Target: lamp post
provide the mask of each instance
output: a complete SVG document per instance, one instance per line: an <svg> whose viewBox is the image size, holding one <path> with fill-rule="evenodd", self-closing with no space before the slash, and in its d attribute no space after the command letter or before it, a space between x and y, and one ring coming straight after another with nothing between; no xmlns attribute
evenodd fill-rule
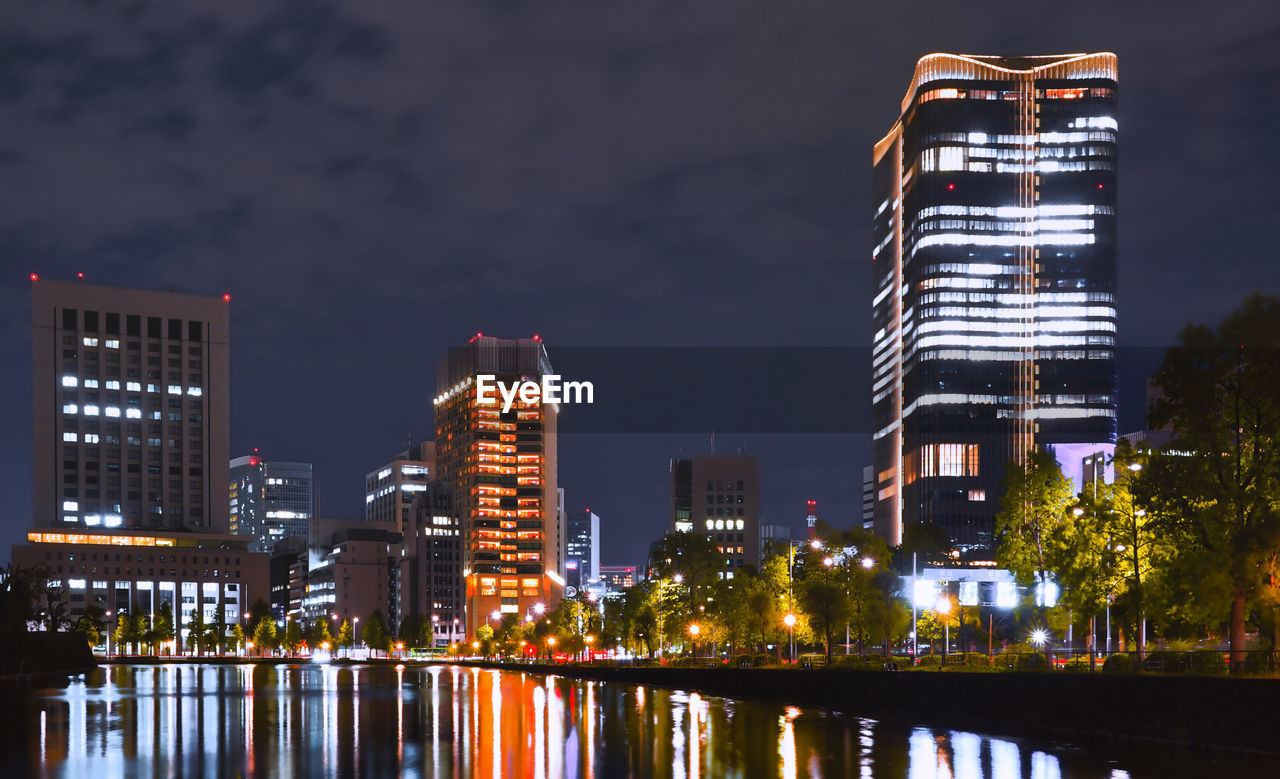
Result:
<svg viewBox="0 0 1280 779"><path fill-rule="evenodd" d="M353 618L353 642L355 646L360 646L359 633L359 626L360 618L357 616Z"/></svg>
<svg viewBox="0 0 1280 779"><path fill-rule="evenodd" d="M793 612L785 615L783 622L787 625L789 632L789 662L794 662L795 651L794 632L794 626L796 622L796 617Z"/></svg>
<svg viewBox="0 0 1280 779"><path fill-rule="evenodd" d="M695 622L690 625L688 629L691 637L691 654L696 661L697 655L697 639L700 633L700 626Z"/></svg>

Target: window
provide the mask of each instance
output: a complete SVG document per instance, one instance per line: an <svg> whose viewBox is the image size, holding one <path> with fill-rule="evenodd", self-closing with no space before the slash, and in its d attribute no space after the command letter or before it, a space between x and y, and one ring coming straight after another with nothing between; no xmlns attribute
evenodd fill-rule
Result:
<svg viewBox="0 0 1280 779"><path fill-rule="evenodd" d="M65 442L77 442L78 438L77 433L71 432L64 432L61 439Z"/></svg>
<svg viewBox="0 0 1280 779"><path fill-rule="evenodd" d="M95 444L99 442L99 434L85 434L84 439L84 443L93 443ZM65 439L65 433L64 435L64 441Z"/></svg>
<svg viewBox="0 0 1280 779"><path fill-rule="evenodd" d="M79 385L79 381L77 377L73 375L64 375L61 379L61 385L64 387L76 387Z"/></svg>

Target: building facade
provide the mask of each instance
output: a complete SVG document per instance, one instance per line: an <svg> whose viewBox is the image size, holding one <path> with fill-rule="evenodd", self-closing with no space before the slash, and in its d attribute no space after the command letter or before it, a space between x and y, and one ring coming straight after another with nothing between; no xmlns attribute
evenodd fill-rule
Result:
<svg viewBox="0 0 1280 779"><path fill-rule="evenodd" d="M600 570L600 579L604 586L606 595L618 594L633 587L638 582L637 566L611 566L601 565Z"/></svg>
<svg viewBox="0 0 1280 779"><path fill-rule="evenodd" d="M451 496L452 513L461 520L466 621L468 638L490 613L528 614L537 603L550 610L558 603L564 587L556 456L557 406L518 398L508 411L497 397L480 401L477 390L478 375L509 385L525 381L538 382L553 371L545 348L540 338L500 339L477 334L465 345L452 351L437 369L438 396L434 399L438 477Z"/></svg>
<svg viewBox="0 0 1280 779"><path fill-rule="evenodd" d="M365 517L367 521L385 523L394 527L399 532L404 532L412 517L412 508L415 498L427 491L435 470L435 447L433 442L425 442L413 446L402 452L393 460L377 470L367 474L365 484Z"/></svg>
<svg viewBox="0 0 1280 779"><path fill-rule="evenodd" d="M391 528L369 524L359 520L322 519L313 524L308 553L309 557L302 611L303 618L309 622L328 618L337 624L344 620L365 620L376 610L382 612L388 629L394 632L400 621L398 600L400 564L403 536Z"/></svg>
<svg viewBox="0 0 1280 779"><path fill-rule="evenodd" d="M452 513L453 502L448 492L437 484L416 498L413 507L413 519L404 536L404 550L401 562L399 601L401 617L412 615L420 617L431 634L430 646L445 647L466 639L465 581L463 574L463 542L460 518Z"/></svg>
<svg viewBox="0 0 1280 779"><path fill-rule="evenodd" d="M905 525L922 521L944 527L962 554L990 556L995 513L1007 464L1023 462L1033 447L1048 447L1074 471L1081 455L1116 442L1115 346L1117 71L1113 53L1040 57L1000 57L936 54L920 59L893 128L874 148L873 351L874 528L892 544L900 543Z"/></svg>
<svg viewBox="0 0 1280 779"><path fill-rule="evenodd" d="M271 552L276 543L287 538L306 540L310 520L314 515L314 497L313 468L310 463L268 461L255 455L231 459L229 470L229 503L230 533L251 537L250 550L257 552Z"/></svg>
<svg viewBox="0 0 1280 779"><path fill-rule="evenodd" d="M760 560L758 498L759 482L758 461L754 455L704 455L686 459L672 460L672 529L681 532L707 533L724 558L727 572L747 566L758 567Z"/></svg>
<svg viewBox="0 0 1280 779"><path fill-rule="evenodd" d="M578 592L584 592L590 584L600 581L600 517L587 509L582 512L576 512L568 518L566 533L566 584L572 587Z"/></svg>
<svg viewBox="0 0 1280 779"><path fill-rule="evenodd" d="M228 301L221 298L32 279L33 482L34 526L75 532L97 528L184 530L217 534L228 533Z"/></svg>

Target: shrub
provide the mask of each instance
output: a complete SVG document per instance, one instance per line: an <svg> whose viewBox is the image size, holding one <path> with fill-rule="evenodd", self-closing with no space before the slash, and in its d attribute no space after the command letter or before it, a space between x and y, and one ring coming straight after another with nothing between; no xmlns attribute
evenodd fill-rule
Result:
<svg viewBox="0 0 1280 779"><path fill-rule="evenodd" d="M971 668L988 668L991 664L988 656L982 653L973 652L963 654L961 663L964 667Z"/></svg>
<svg viewBox="0 0 1280 779"><path fill-rule="evenodd" d="M1245 673L1254 674L1273 673L1280 669L1280 659L1275 652L1267 651L1252 651L1247 653L1244 664Z"/></svg>
<svg viewBox="0 0 1280 779"><path fill-rule="evenodd" d="M1048 669L1048 662L1045 654L1041 652L1031 652L1017 654L1017 659L1016 670L1021 671L1043 671Z"/></svg>
<svg viewBox="0 0 1280 779"><path fill-rule="evenodd" d="M1068 672L1082 672L1087 673L1091 671L1090 659L1087 657L1075 657L1070 659L1065 663L1064 670Z"/></svg>
<svg viewBox="0 0 1280 779"><path fill-rule="evenodd" d="M943 655L931 655L927 654L919 657L917 664L921 667L927 667L931 668L940 667L943 665Z"/></svg>
<svg viewBox="0 0 1280 779"><path fill-rule="evenodd" d="M1103 665L1103 673L1133 673L1133 659L1128 653L1115 653L1108 657Z"/></svg>

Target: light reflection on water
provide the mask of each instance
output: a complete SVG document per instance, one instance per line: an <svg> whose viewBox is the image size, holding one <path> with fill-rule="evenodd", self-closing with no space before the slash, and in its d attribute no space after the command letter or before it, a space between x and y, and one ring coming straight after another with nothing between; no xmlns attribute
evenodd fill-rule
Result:
<svg viewBox="0 0 1280 779"><path fill-rule="evenodd" d="M915 723L827 713L774 704L728 700L691 693L474 668L249 664L206 666L115 666L73 678L59 686L0 689L6 722L0 740L0 776L24 773L107 777L140 773L174 775L402 775L406 776L580 778L628 776L727 777L903 776L918 779L1053 779L1065 776L1127 777L1175 772L1211 775L1243 766L1238 760L1193 753L1178 755L1163 747L1085 749L927 727Z"/></svg>

